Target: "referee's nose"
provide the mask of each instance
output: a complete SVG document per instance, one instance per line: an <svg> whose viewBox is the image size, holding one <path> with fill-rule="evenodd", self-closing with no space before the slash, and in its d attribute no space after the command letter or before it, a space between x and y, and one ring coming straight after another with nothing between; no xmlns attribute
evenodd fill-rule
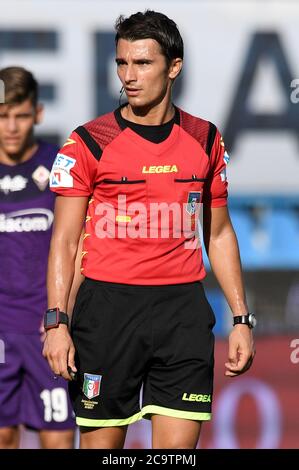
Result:
<svg viewBox="0 0 299 470"><path fill-rule="evenodd" d="M137 76L135 64L131 63L128 63L126 67L125 75L124 76L125 84L128 85L133 83L131 82L136 82L137 80Z"/></svg>

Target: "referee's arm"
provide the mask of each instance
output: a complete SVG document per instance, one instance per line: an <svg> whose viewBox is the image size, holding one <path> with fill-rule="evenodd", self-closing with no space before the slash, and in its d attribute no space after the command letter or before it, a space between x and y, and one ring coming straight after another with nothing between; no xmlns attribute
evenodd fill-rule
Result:
<svg viewBox="0 0 299 470"><path fill-rule="evenodd" d="M85 218L88 201L88 197L84 196L76 197L57 196L55 206L53 231L50 248L48 264L47 286L48 298L48 307L53 308L57 307L62 311L66 313L75 271L75 262L81 233ZM59 327L48 330L45 341L43 350L43 354L48 361L51 368L56 375L60 375L69 380L70 377L67 371L67 366L70 366L75 372L74 356L75 352L73 344L66 325L60 323Z"/></svg>
<svg viewBox="0 0 299 470"><path fill-rule="evenodd" d="M74 274L72 284L70 291L66 313L67 313L69 317L69 321L71 321L73 311L78 290L81 284L85 278L81 271L81 265L83 246L84 229L83 229L79 240L75 262Z"/></svg>
<svg viewBox="0 0 299 470"><path fill-rule="evenodd" d="M229 215L227 206L214 208L207 206L204 209L203 227L205 247L210 261L211 267L225 296L233 314L234 315L242 315L248 312L248 307L246 301L238 243ZM226 368L225 375L232 377L240 374L248 370L251 365L255 352L252 331L247 325L235 325L229 337L229 345L228 360L225 366Z"/></svg>

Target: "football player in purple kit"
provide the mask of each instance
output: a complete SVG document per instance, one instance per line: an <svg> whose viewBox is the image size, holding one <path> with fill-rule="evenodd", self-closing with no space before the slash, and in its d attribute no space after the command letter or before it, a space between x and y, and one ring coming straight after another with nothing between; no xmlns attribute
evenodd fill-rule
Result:
<svg viewBox="0 0 299 470"><path fill-rule="evenodd" d="M53 219L54 196L48 188L48 178L57 150L56 146L37 140L34 136L34 125L41 122L43 111L42 105L38 103L38 84L30 72L20 67L8 67L0 71L0 77L5 88L5 103L0 105L0 258L1 262L0 285L0 338L2 347L0 361L0 448L17 448L19 444L19 425L23 424L27 427L38 431L42 448L73 448L74 428L74 421L67 391L67 382L61 378L54 379L49 367L41 353L42 349L40 330L43 313L46 307L46 273L48 253Z"/></svg>

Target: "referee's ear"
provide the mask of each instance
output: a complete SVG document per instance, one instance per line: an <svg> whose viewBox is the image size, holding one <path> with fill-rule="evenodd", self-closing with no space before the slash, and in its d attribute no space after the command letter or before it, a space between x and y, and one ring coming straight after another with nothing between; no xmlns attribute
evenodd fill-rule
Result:
<svg viewBox="0 0 299 470"><path fill-rule="evenodd" d="M172 59L169 69L169 73L168 74L169 78L174 81L177 78L181 72L183 64L183 59L179 58L174 58L176 59Z"/></svg>
<svg viewBox="0 0 299 470"><path fill-rule="evenodd" d="M38 102L35 108L35 120L34 124L40 124L42 122L44 115L44 108L43 104L39 103Z"/></svg>

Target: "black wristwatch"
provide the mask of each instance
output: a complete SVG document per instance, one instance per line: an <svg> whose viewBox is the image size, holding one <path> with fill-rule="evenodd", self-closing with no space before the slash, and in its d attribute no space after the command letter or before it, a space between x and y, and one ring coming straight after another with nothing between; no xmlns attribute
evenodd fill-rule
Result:
<svg viewBox="0 0 299 470"><path fill-rule="evenodd" d="M57 308L53 308L46 310L44 317L44 328L46 331L53 328L57 328L60 324L66 324L68 327L69 320L68 315L64 312L60 311L58 307Z"/></svg>
<svg viewBox="0 0 299 470"><path fill-rule="evenodd" d="M233 326L237 325L238 324L245 324L249 326L249 328L253 328L256 326L257 322L256 317L254 313L248 313L248 314L236 316L233 317Z"/></svg>

